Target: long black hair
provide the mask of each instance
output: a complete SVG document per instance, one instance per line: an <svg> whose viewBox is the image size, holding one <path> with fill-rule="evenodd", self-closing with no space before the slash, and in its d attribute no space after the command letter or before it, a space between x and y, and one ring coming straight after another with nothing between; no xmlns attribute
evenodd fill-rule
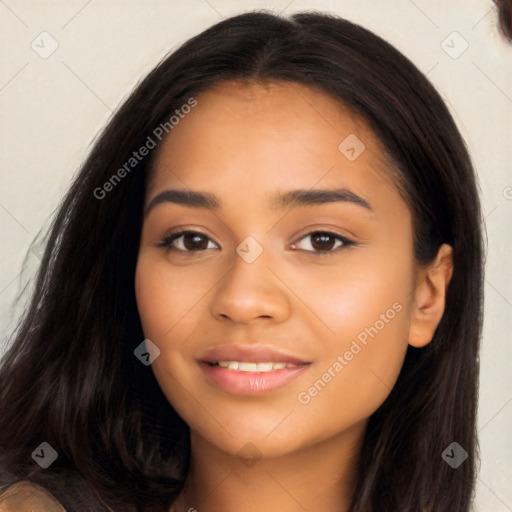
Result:
<svg viewBox="0 0 512 512"><path fill-rule="evenodd" d="M223 20L184 43L149 73L114 115L94 145L53 220L31 300L12 337L10 347L3 358L0 376L0 484L29 479L50 488L69 510L88 510L86 500L98 497L115 511L166 511L182 489L189 465L190 449L189 428L175 412L158 386L150 367L142 365L132 352L144 340L135 300L134 281L145 188L154 158L143 158L110 187L104 186L174 111L224 79L249 82L280 81L300 83L326 93L366 120L379 138L396 172L396 181L411 210L414 226L414 250L417 263L432 262L441 243L453 246L454 271L447 291L445 311L431 343L419 350L409 346L399 379L383 405L370 417L360 457L351 511L363 511L468 512L473 496L477 457L476 418L478 378L478 353L482 324L483 290L483 247L480 204L475 174L463 140L444 102L429 81L407 58L379 36L337 16L315 12L296 13L286 19L266 11L245 13ZM41 469L30 455L44 441L56 450L59 456L48 469ZM441 455L455 441L469 454L467 460L454 470Z"/></svg>

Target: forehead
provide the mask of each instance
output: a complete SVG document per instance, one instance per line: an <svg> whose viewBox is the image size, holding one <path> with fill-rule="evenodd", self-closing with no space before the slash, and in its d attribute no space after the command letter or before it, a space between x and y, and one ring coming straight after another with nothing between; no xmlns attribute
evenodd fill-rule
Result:
<svg viewBox="0 0 512 512"><path fill-rule="evenodd" d="M346 186L359 189L360 195L397 193L389 175L387 158L380 142L365 122L342 104L323 92L295 83L281 82L245 83L233 81L221 83L196 97L197 105L175 125L160 147L148 187L148 197L165 188L174 187L213 191L218 196L245 202L257 197L259 201L271 191L305 188L324 188Z"/></svg>

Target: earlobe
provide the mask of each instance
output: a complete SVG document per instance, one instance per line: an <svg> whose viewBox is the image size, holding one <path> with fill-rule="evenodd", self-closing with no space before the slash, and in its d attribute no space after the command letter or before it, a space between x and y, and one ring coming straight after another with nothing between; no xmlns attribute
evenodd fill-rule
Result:
<svg viewBox="0 0 512 512"><path fill-rule="evenodd" d="M412 316L409 332L409 345L419 348L426 346L432 339L444 312L447 289L453 273L453 249L449 244L444 244L439 247L438 253L433 263L419 272L416 287L414 292Z"/></svg>

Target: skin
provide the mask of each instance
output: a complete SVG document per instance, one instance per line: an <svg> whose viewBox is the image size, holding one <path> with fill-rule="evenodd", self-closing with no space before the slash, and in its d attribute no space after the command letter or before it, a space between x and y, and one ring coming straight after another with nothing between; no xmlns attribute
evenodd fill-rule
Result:
<svg viewBox="0 0 512 512"><path fill-rule="evenodd" d="M234 512L323 510L333 512L347 510L355 482L354 470L368 418L386 399L398 376L408 344L419 348L429 343L444 311L445 292L453 270L451 246L441 245L436 260L422 267L414 261L411 212L390 177L390 167L380 142L363 121L326 94L295 83L251 83L225 82L197 97L198 104L164 139L146 193L146 205L163 190L175 188L214 193L224 205L218 212L165 202L154 207L144 219L135 279L136 297L144 333L162 351L152 364L153 373L170 403L191 428L192 459L185 487L175 506L178 511ZM210 385L196 360L207 349L230 342L242 345L264 344L292 353L312 363L296 378L277 390L257 395L234 395ZM275 211L268 206L270 196L293 189L326 189L346 187L369 202L373 211L348 202L334 202ZM348 349L365 327L373 326L397 302L403 307L306 405L298 401L298 394L308 390ZM194 245L180 237L171 251L155 246L174 228L194 230L207 235ZM249 235L258 241L264 252L249 264L234 250ZM365 150L352 162L337 147L351 133L365 144ZM315 242L312 231L330 232L351 239L356 245L344 247L336 238ZM241 456L250 442L256 448L259 459L250 465ZM330 250L332 255L319 255L320 250Z"/></svg>

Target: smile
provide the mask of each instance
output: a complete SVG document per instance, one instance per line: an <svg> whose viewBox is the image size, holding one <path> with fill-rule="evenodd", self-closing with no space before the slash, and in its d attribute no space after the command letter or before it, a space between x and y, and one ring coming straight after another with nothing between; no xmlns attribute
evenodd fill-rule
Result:
<svg viewBox="0 0 512 512"><path fill-rule="evenodd" d="M252 362L228 361L218 361L217 365L223 368L226 368L230 370L236 370L250 372L268 372L274 370L282 370L287 368L295 367L299 365L289 363L279 362L262 362L258 363Z"/></svg>
<svg viewBox="0 0 512 512"><path fill-rule="evenodd" d="M197 361L209 385L231 394L257 394L276 390L284 386L304 372L312 364L300 355L285 351L281 348L264 345L252 339L252 343L215 345L198 356Z"/></svg>

